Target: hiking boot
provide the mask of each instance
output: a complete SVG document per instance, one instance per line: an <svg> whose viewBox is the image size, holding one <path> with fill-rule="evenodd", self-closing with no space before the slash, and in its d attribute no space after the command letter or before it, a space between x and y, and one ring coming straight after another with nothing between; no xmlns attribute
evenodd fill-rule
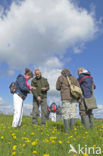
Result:
<svg viewBox="0 0 103 156"><path fill-rule="evenodd" d="M90 123L90 127L93 128L94 128L94 121L93 117L90 117L89 119Z"/></svg>
<svg viewBox="0 0 103 156"><path fill-rule="evenodd" d="M84 127L87 129L90 129L90 124L89 117L87 116L82 116L83 120Z"/></svg>
<svg viewBox="0 0 103 156"><path fill-rule="evenodd" d="M71 120L70 118L70 127L72 131L74 128L75 120L73 117Z"/></svg>
<svg viewBox="0 0 103 156"><path fill-rule="evenodd" d="M64 119L64 128L65 132L68 132L69 122L68 124L68 119Z"/></svg>

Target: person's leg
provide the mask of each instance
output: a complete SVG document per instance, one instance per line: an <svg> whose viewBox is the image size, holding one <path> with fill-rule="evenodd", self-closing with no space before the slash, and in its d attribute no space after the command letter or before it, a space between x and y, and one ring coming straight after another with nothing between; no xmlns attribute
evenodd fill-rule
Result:
<svg viewBox="0 0 103 156"><path fill-rule="evenodd" d="M18 126L21 126L21 123L23 115L23 102L22 104L21 111L20 118Z"/></svg>
<svg viewBox="0 0 103 156"><path fill-rule="evenodd" d="M21 118L22 107L23 103L23 99L16 94L13 95L14 109L14 114L13 118L12 127L16 127L19 126L19 122L21 122L20 119L21 121L20 117Z"/></svg>
<svg viewBox="0 0 103 156"><path fill-rule="evenodd" d="M92 128L94 128L94 119L93 115L92 110L89 110L88 112L89 116L90 126Z"/></svg>
<svg viewBox="0 0 103 156"><path fill-rule="evenodd" d="M86 129L90 129L90 123L89 119L88 112L86 109L85 111L81 111L81 115L82 121L83 124Z"/></svg>
<svg viewBox="0 0 103 156"><path fill-rule="evenodd" d="M32 117L32 124L35 125L33 124L38 124L38 120L39 108L39 104L36 100L35 102L35 99L33 99L33 104Z"/></svg>
<svg viewBox="0 0 103 156"><path fill-rule="evenodd" d="M47 99L45 97L43 100L42 98L41 107L41 124L45 124L46 123L47 115L48 111L47 113Z"/></svg>
<svg viewBox="0 0 103 156"><path fill-rule="evenodd" d="M56 112L54 112L54 122L56 122Z"/></svg>
<svg viewBox="0 0 103 156"><path fill-rule="evenodd" d="M75 123L75 119L77 116L77 104L75 100L71 100L70 103L70 127L72 131L74 128Z"/></svg>
<svg viewBox="0 0 103 156"><path fill-rule="evenodd" d="M69 118L69 106L70 108L69 103L70 105L69 100L63 100L62 103L62 114L64 121L64 128L65 132L68 132L70 119Z"/></svg>

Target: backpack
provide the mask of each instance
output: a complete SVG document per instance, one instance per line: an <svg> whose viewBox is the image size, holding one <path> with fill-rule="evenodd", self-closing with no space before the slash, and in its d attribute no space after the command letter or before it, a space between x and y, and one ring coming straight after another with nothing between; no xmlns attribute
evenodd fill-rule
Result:
<svg viewBox="0 0 103 156"><path fill-rule="evenodd" d="M81 97L82 96L82 92L81 88L71 83L71 82L68 76L67 75L67 79L70 86L70 89L72 96L76 98L77 99Z"/></svg>
<svg viewBox="0 0 103 156"><path fill-rule="evenodd" d="M12 82L9 87L11 94L14 94L16 90L16 83L14 82Z"/></svg>

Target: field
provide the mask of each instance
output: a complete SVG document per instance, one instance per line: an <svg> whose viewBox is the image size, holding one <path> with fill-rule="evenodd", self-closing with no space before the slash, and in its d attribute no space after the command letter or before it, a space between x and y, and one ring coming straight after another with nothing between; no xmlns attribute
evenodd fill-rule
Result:
<svg viewBox="0 0 103 156"><path fill-rule="evenodd" d="M91 155L103 156L103 120L99 120L95 119L95 127L94 129L86 130L84 128L80 121L77 118L74 131L69 130L68 134L64 132L63 123L63 121L58 121L54 123L48 120L45 126L37 125L39 126L32 126L32 122L31 117L28 117L24 116L23 119L21 127L17 128L12 128L11 126L12 120L12 116L2 115L0 115L0 156L51 156L93 156ZM77 153L70 152L71 146L75 148Z"/></svg>

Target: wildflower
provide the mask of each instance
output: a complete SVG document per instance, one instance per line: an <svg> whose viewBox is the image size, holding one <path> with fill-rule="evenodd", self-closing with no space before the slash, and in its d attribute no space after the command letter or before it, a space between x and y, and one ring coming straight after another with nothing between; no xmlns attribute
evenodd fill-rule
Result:
<svg viewBox="0 0 103 156"><path fill-rule="evenodd" d="M88 156L88 154L86 153L84 153L83 156Z"/></svg>
<svg viewBox="0 0 103 156"><path fill-rule="evenodd" d="M25 144L21 145L24 147L27 145Z"/></svg>
<svg viewBox="0 0 103 156"><path fill-rule="evenodd" d="M35 146L37 144L34 140L34 142L32 142L32 145Z"/></svg>
<svg viewBox="0 0 103 156"><path fill-rule="evenodd" d="M4 136L1 136L2 141L4 138Z"/></svg>
<svg viewBox="0 0 103 156"><path fill-rule="evenodd" d="M34 150L32 153L35 154L38 152Z"/></svg>
<svg viewBox="0 0 103 156"><path fill-rule="evenodd" d="M59 144L62 144L62 141L59 141Z"/></svg>
<svg viewBox="0 0 103 156"><path fill-rule="evenodd" d="M16 136L13 136L13 139L16 140Z"/></svg>
<svg viewBox="0 0 103 156"><path fill-rule="evenodd" d="M48 139L44 139L43 142L48 143L49 143L49 140Z"/></svg>
<svg viewBox="0 0 103 156"><path fill-rule="evenodd" d="M55 143L55 141L53 140L50 142Z"/></svg>
<svg viewBox="0 0 103 156"><path fill-rule="evenodd" d="M16 151L12 152L12 156L13 156L17 153L15 152Z"/></svg>
<svg viewBox="0 0 103 156"><path fill-rule="evenodd" d="M93 148L96 148L96 145L93 145Z"/></svg>
<svg viewBox="0 0 103 156"><path fill-rule="evenodd" d="M17 146L18 145L14 145L12 148L12 150L16 150Z"/></svg>
<svg viewBox="0 0 103 156"><path fill-rule="evenodd" d="M45 154L42 156L51 156L49 154Z"/></svg>
<svg viewBox="0 0 103 156"><path fill-rule="evenodd" d="M8 145L12 144L10 143L12 142L8 142Z"/></svg>
<svg viewBox="0 0 103 156"><path fill-rule="evenodd" d="M31 133L32 137L35 133L33 132Z"/></svg>
<svg viewBox="0 0 103 156"><path fill-rule="evenodd" d="M12 133L12 136L15 136L15 133Z"/></svg>
<svg viewBox="0 0 103 156"><path fill-rule="evenodd" d="M24 142L30 143L31 142L28 138L24 139L27 141Z"/></svg>

